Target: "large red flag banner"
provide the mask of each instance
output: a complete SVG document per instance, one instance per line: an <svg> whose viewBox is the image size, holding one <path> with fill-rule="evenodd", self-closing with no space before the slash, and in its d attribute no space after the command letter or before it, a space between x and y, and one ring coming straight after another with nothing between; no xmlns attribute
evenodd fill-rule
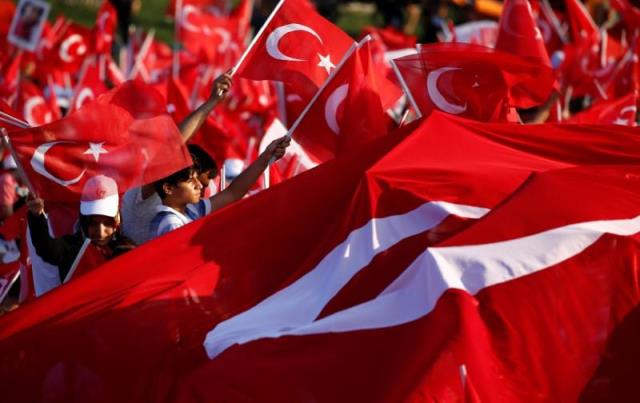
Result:
<svg viewBox="0 0 640 403"><path fill-rule="evenodd" d="M152 182L191 164L190 158L176 125L167 113L164 98L150 86L136 81L130 81L102 96L92 103L60 120L43 126L10 132L11 141L24 169L39 196L50 201L77 202L86 179L98 174L103 174L114 178L117 182L121 193L134 186Z"/></svg>
<svg viewBox="0 0 640 403"><path fill-rule="evenodd" d="M594 386L613 365L628 365L624 351L618 350L619 331L626 338L624 315L637 305L635 274L636 241L628 236L637 231L634 219L640 212L637 168L572 170L527 179L532 172L555 170L583 164L639 163L640 148L638 129L628 127L555 125L525 126L481 123L434 113L429 119L415 123L261 193L149 243L57 289L0 319L0 369L4 396L11 401L285 401L336 401L463 400L458 367L465 364L468 380L482 400L537 401L576 400L602 362ZM248 313L266 307L269 312L251 323L255 331L226 332L226 339L213 337ZM282 307L279 294L290 292L292 286L302 292ZM405 312L389 310L395 296ZM411 293L420 300L405 304ZM215 343L203 344L209 332ZM381 308L370 313L371 303Z"/></svg>

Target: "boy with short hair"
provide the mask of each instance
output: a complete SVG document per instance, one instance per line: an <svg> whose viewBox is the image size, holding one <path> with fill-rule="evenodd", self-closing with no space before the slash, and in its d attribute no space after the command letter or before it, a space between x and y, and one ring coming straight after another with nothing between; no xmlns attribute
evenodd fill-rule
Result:
<svg viewBox="0 0 640 403"><path fill-rule="evenodd" d="M186 168L158 181L154 185L157 193L162 201L162 205L157 207L157 212L150 225L148 237L153 238L164 234L182 226L242 198L246 194L262 173L268 166L271 159L279 159L284 155L290 143L290 138L286 136L272 142L259 157L224 190L208 198L201 199L202 184L198 179L197 172L194 166Z"/></svg>

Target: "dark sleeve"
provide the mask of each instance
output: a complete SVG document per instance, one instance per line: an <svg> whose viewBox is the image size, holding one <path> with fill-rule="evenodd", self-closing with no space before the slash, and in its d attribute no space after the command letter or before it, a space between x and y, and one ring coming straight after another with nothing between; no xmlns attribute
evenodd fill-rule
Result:
<svg viewBox="0 0 640 403"><path fill-rule="evenodd" d="M61 239L55 239L50 236L47 219L43 213L35 217L30 211L27 215L28 219L28 224L30 231L33 244L38 255L46 262L57 266L61 265L63 257L69 248L69 246L67 242Z"/></svg>

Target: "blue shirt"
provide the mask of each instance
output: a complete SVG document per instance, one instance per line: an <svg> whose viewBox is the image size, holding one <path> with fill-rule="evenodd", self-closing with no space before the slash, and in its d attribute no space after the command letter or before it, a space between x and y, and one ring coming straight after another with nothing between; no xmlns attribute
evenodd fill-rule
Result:
<svg viewBox="0 0 640 403"><path fill-rule="evenodd" d="M185 214L183 214L173 208L163 205L156 206L156 214L150 224L149 234L151 239L155 238L189 223L210 213L211 211L211 204L209 199L202 199L197 203L186 205Z"/></svg>

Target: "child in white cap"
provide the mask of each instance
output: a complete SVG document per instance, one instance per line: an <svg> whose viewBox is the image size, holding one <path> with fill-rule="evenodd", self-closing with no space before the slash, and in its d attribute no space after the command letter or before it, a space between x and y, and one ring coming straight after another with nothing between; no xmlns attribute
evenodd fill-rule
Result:
<svg viewBox="0 0 640 403"><path fill-rule="evenodd" d="M64 281L78 254L85 240L89 239L105 258L109 259L133 248L135 244L131 241L119 235L118 190L116 182L112 178L102 175L98 175L87 180L82 193L80 206L79 229L75 234L64 236L60 238L52 238L49 233L49 228L46 216L44 212L44 201L38 198L27 201L29 210L28 223L33 244L38 255L46 262L58 266L60 282Z"/></svg>

